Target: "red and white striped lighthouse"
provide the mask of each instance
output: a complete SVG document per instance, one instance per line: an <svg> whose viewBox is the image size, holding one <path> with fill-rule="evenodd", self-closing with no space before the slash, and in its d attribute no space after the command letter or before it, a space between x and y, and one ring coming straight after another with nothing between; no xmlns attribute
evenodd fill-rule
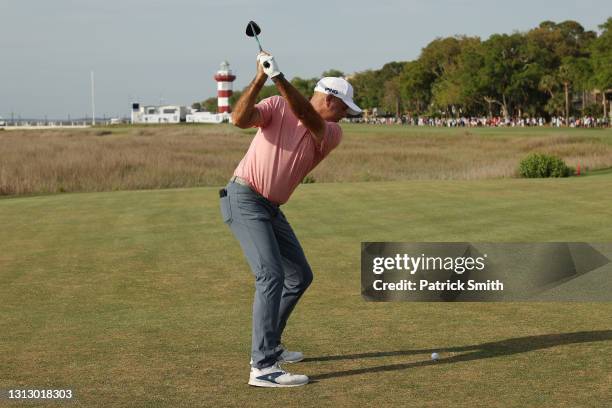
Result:
<svg viewBox="0 0 612 408"><path fill-rule="evenodd" d="M233 92L232 87L232 83L236 78L232 73L229 67L229 63L225 61L221 63L220 69L213 78L217 81L218 99L218 113L231 113L231 108L229 103L229 99Z"/></svg>

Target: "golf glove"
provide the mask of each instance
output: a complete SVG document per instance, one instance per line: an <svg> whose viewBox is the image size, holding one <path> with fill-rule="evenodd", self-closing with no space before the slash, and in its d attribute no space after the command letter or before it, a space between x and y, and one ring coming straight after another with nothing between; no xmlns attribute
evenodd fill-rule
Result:
<svg viewBox="0 0 612 408"><path fill-rule="evenodd" d="M269 78L273 78L281 74L277 64L273 56L264 54L259 54L257 58L263 69L266 74Z"/></svg>

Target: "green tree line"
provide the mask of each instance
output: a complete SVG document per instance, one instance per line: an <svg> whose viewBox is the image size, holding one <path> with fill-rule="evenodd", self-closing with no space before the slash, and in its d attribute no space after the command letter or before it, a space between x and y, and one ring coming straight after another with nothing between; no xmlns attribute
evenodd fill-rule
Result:
<svg viewBox="0 0 612 408"><path fill-rule="evenodd" d="M484 41L478 37L458 36L434 39L422 50L417 60L388 62L379 69L359 72L347 77L355 89L355 102L365 109L375 108L396 114L409 113L417 115L514 116L569 116L576 113L601 115L606 113L606 102L592 106L585 103L587 93L596 90L612 93L612 16L600 26L600 33L585 30L578 22L569 20L559 23L545 21L529 31L509 34L494 34ZM310 97L318 78L305 79L297 77L291 81L305 96ZM260 99L277 94L275 87L271 85L262 88ZM216 111L216 98L210 98L202 102L202 107L211 111ZM582 97L581 112L574 112L572 101L576 97ZM323 72L322 76L345 76L339 70ZM230 101L233 105L242 91L236 91Z"/></svg>

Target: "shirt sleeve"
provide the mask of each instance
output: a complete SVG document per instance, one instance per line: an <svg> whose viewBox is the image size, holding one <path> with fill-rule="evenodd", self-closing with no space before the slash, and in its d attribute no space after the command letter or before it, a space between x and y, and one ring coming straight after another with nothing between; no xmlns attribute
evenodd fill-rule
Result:
<svg viewBox="0 0 612 408"><path fill-rule="evenodd" d="M259 127L263 128L267 127L270 123L274 114L274 113L278 111L279 103L280 96L273 96L264 99L254 106L259 112L262 118L262 125Z"/></svg>
<svg viewBox="0 0 612 408"><path fill-rule="evenodd" d="M320 146L320 153L322 156L322 158L326 157L330 152L340 144L342 137L343 133L341 128L339 124L334 122L326 122L326 131Z"/></svg>

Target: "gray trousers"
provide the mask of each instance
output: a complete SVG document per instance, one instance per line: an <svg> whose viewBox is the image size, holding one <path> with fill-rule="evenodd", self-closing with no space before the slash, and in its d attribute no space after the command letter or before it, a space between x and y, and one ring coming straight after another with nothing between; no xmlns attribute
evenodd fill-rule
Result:
<svg viewBox="0 0 612 408"><path fill-rule="evenodd" d="M275 363L281 352L279 348L282 334L291 313L299 299L312 282L313 274L298 240L280 208L248 187L231 181L220 193L222 219L229 227L240 244L255 277L255 292L253 305L251 357L253 361L252 366L258 368L267 367Z"/></svg>

